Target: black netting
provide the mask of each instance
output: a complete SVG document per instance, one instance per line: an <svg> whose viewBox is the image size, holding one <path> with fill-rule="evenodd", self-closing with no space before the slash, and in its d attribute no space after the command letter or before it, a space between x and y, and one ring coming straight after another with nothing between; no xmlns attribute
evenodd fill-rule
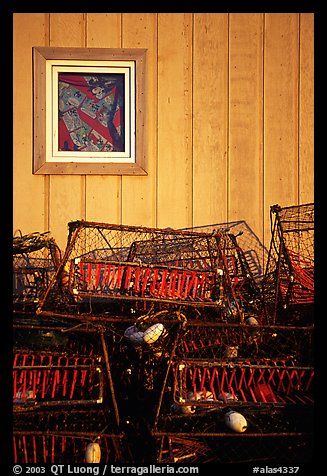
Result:
<svg viewBox="0 0 327 476"><path fill-rule="evenodd" d="M265 310L268 321L272 323L281 322L300 321L304 323L312 322L313 318L312 306L314 302L314 204L301 205L283 208L276 206L271 207L271 214L272 236L266 269L263 281L263 294L265 302Z"/></svg>

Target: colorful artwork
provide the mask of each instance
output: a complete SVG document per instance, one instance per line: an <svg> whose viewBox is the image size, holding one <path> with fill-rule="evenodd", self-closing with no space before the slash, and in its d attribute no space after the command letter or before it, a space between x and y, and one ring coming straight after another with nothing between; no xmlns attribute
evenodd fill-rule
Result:
<svg viewBox="0 0 327 476"><path fill-rule="evenodd" d="M58 84L59 106L59 120L58 146L60 151L74 151L125 152L125 97L124 74L106 74L86 75L78 73L60 73Z"/></svg>

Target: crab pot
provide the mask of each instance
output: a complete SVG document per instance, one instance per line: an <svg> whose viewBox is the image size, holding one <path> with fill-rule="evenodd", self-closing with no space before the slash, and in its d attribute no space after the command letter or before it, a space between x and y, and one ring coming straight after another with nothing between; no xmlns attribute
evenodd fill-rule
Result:
<svg viewBox="0 0 327 476"><path fill-rule="evenodd" d="M250 272L251 277L252 277L257 285L260 285L264 272L264 263L266 260L267 251L266 249L244 220L204 225L184 229L186 230L195 232L214 233L219 230L224 232L232 238L228 240L228 248L231 250L225 254L232 255L235 250L235 239L237 244L236 246L242 254L241 258L245 259L246 261L245 265Z"/></svg>
<svg viewBox="0 0 327 476"><path fill-rule="evenodd" d="M90 408L106 408L111 420L110 424L111 432L118 431L119 425L119 410L116 399L115 386L110 367L115 363L112 356L115 352L110 346L110 340L101 335L102 349L93 355L89 351L88 355L81 352L83 345L74 353L67 350L63 351L47 350L37 348L33 350L25 347L19 348L15 346L13 357L13 404L15 414L27 412L34 412L41 409L48 409L50 415L55 408L69 409L89 407ZM87 347L88 351L97 347Z"/></svg>
<svg viewBox="0 0 327 476"><path fill-rule="evenodd" d="M253 406L266 404L274 406L313 405L314 369L310 366L299 366L289 358L287 359L270 359L234 361L232 365L228 362L221 361L217 362L181 361L175 361L173 365L174 383L173 398L175 403L179 405L206 406L219 406L227 404L231 407L249 405ZM202 395L199 400L196 395Z"/></svg>
<svg viewBox="0 0 327 476"><path fill-rule="evenodd" d="M68 409L52 410L41 410L14 414L13 433L13 464L65 464L69 463L83 464L87 463L86 454L90 444L97 444L101 452L101 463L130 461L130 454L124 434L111 431L112 427L110 419L107 412L103 410L93 410L88 407L84 409L72 408Z"/></svg>
<svg viewBox="0 0 327 476"><path fill-rule="evenodd" d="M235 360L235 358L250 358L254 356L262 358L278 357L284 359L291 355L304 365L313 364L313 353L314 349L313 334L314 330L313 326L276 326L261 324L254 318L250 318L242 324L224 324L215 322L199 323L195 321L188 321L186 326L180 330L178 342L175 353L179 359L201 359L216 362L220 360ZM255 319L253 326L251 319Z"/></svg>
<svg viewBox="0 0 327 476"><path fill-rule="evenodd" d="M313 434L313 404L281 405L276 405L268 401L268 392L261 401L244 403L233 399L232 393L225 393L226 401L218 405L213 404L212 397L207 391L210 401L190 401L185 403L198 405L193 412L179 412L162 408L159 416L151 431L156 442L157 456L157 462L163 463L176 462L209 463L207 462L224 463L250 462L261 461L308 461L312 458ZM246 421L246 428L240 431L226 424L226 416L231 413L231 408Z"/></svg>
<svg viewBox="0 0 327 476"><path fill-rule="evenodd" d="M235 291L235 287L229 275L229 266L225 253L227 237L223 231L214 234L110 224L80 221L69 222L69 235L64 257L58 270L38 308L38 314L43 317L51 314L70 316L75 319L82 318L86 314L94 314L103 319L121 319L132 311L139 315L151 309L158 310L183 308L194 314L204 309L212 308L220 318L222 312L229 319L240 321L241 311ZM68 273L66 282L62 278L64 272ZM235 311L230 312L234 304Z"/></svg>
<svg viewBox="0 0 327 476"><path fill-rule="evenodd" d="M266 269L262 286L263 290L264 306L267 321L271 323L280 322L295 322L305 324L313 322L314 282L314 203L283 208L277 205L271 207L271 220L272 234Z"/></svg>
<svg viewBox="0 0 327 476"><path fill-rule="evenodd" d="M156 437L157 458L157 462L162 464L177 463L182 464L223 463L273 463L278 464L282 461L289 464L310 462L313 455L313 447L311 438L304 434L280 434L268 435L262 434L225 436L193 436L191 433L187 435L168 434Z"/></svg>
<svg viewBox="0 0 327 476"><path fill-rule="evenodd" d="M95 357L75 355L59 354L52 352L39 352L35 353L28 350L15 349L13 368L13 402L16 410L22 410L30 408L35 409L41 407L52 407L56 405L76 405L91 404L98 405L103 402L105 395L105 384L103 364L99 358Z"/></svg>
<svg viewBox="0 0 327 476"><path fill-rule="evenodd" d="M60 262L61 256L60 251L53 238L49 238L46 234L33 233L29 235L19 236L13 237L13 308L14 312L34 314L38 304L42 299L51 280Z"/></svg>
<svg viewBox="0 0 327 476"><path fill-rule="evenodd" d="M14 335L15 348L20 349L27 349L32 353L36 354L39 352L49 351L57 353L69 354L87 356L100 356L102 352L101 343L98 332L96 328L86 328L81 326L72 330L68 326L61 323L51 322L51 319L41 323L39 320L30 318L27 323L20 319L16 319L13 326L14 330L13 337ZM116 342L110 341L111 355L115 352L114 346Z"/></svg>
<svg viewBox="0 0 327 476"><path fill-rule="evenodd" d="M246 318L254 314L261 315L263 311L263 305L261 289L260 285L256 280L252 271L249 256L241 246L238 241L238 237L229 232L226 237L225 253L228 271L228 275L237 301L242 309Z"/></svg>

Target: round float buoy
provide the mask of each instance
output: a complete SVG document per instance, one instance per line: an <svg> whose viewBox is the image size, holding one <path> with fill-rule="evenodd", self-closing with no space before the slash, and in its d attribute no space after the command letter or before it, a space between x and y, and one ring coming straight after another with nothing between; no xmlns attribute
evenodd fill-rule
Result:
<svg viewBox="0 0 327 476"><path fill-rule="evenodd" d="M165 332L165 328L162 323L156 323L148 328L144 333L143 338L145 343L150 344L152 344L156 342Z"/></svg>
<svg viewBox="0 0 327 476"><path fill-rule="evenodd" d="M101 457L101 449L99 444L94 442L87 444L86 450L85 457L87 463L100 463Z"/></svg>
<svg viewBox="0 0 327 476"><path fill-rule="evenodd" d="M224 417L226 425L232 430L236 432L242 433L246 430L248 425L246 420L243 415L235 411L231 410L232 411L227 412Z"/></svg>
<svg viewBox="0 0 327 476"><path fill-rule="evenodd" d="M134 325L127 328L124 333L124 337L128 339L132 344L136 346L141 345L144 343L143 336L144 338L144 333L138 330L136 326L135 327Z"/></svg>

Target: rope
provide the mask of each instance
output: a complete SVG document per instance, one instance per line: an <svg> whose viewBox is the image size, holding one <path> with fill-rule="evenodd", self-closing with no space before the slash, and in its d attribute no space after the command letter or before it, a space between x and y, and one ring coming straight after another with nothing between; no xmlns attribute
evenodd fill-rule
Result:
<svg viewBox="0 0 327 476"><path fill-rule="evenodd" d="M49 236L49 231L43 233L35 232L26 235L22 235L20 229L15 231L20 233L20 236L13 236L13 254L26 253L36 251L44 247L49 248L54 244L54 239Z"/></svg>

